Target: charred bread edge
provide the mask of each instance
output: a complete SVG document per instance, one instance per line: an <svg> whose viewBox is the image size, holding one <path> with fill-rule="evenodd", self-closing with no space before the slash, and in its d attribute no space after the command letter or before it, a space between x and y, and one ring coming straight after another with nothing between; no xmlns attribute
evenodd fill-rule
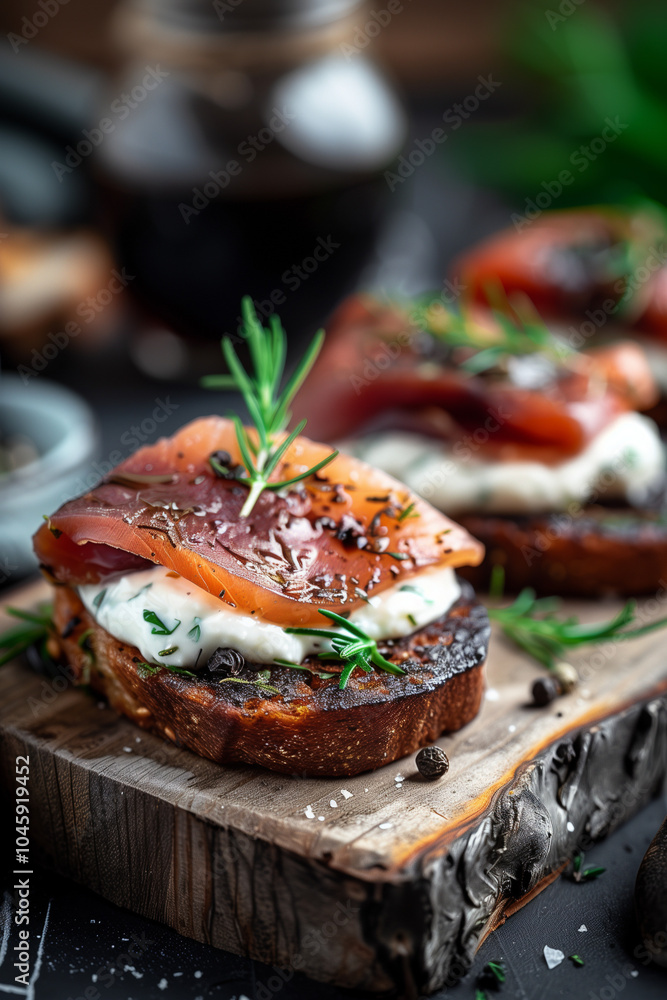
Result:
<svg viewBox="0 0 667 1000"><path fill-rule="evenodd" d="M667 524L655 520L656 513L626 508L603 511L583 508L579 517L562 514L519 516L473 514L459 518L460 522L486 546L486 555L479 567L466 567L458 571L477 588L487 587L493 566L498 563L504 567L506 590L517 591L529 585L539 593L581 597L626 596L653 593L667 581Z"/></svg>
<svg viewBox="0 0 667 1000"><path fill-rule="evenodd" d="M140 668L142 657L137 649L112 637L88 614L75 591L65 585L56 587L54 615L62 649L77 677L105 695L114 709L152 732L219 763L242 761L290 774L340 776L371 770L404 756L439 737L444 731L455 731L471 721L479 710L484 686L484 670L490 629L486 612L469 585L463 582L461 595L446 615L402 640L396 640L389 653L407 653L403 664L409 671L406 677L376 671L361 678L352 677L345 690L339 691L336 681L307 683L311 675L283 668L272 668L271 683L284 692L284 699L245 685L195 680L165 671L147 676ZM90 653L78 643L88 629ZM74 629L68 628L73 619L78 620Z"/></svg>

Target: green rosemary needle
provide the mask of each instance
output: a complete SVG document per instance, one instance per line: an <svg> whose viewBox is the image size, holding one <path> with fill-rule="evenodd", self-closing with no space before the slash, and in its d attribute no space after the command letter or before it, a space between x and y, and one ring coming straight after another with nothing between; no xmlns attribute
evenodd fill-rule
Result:
<svg viewBox="0 0 667 1000"><path fill-rule="evenodd" d="M636 601L630 599L619 612L606 622L582 624L576 616L565 616L557 614L560 603L559 598L547 598L537 599L532 588L525 588L510 606L503 608L490 608L488 612L490 620L497 622L505 635L518 646L549 669L554 669L556 664L565 660L568 648L610 640L623 640L636 638L667 626L667 617L635 628L627 628L635 621Z"/></svg>
<svg viewBox="0 0 667 1000"><path fill-rule="evenodd" d="M221 465L212 458L211 465L219 475L234 479L248 487L249 493L241 511L241 517L247 517L264 490L281 490L309 477L331 462L338 455L337 450L304 472L288 480L274 481L270 478L292 443L303 431L307 421L303 419L290 434L282 437L291 417L289 409L295 396L312 367L322 346L324 331L320 330L315 336L294 372L281 391L287 348L286 334L277 316L271 316L269 328L264 328L257 317L252 299L247 295L242 302L242 323L241 335L248 344L252 366L252 374L245 370L228 335L222 338L221 347L230 374L206 376L200 382L205 388L220 389L234 388L241 392L256 432L251 436L238 417L233 416L238 446L244 467L233 470Z"/></svg>
<svg viewBox="0 0 667 1000"><path fill-rule="evenodd" d="M373 665L394 675L404 675L407 671L383 657L378 650L377 643L360 628L349 620L333 612L318 608L320 614L328 618L348 635L325 629L294 627L285 628L285 633L307 635L329 640L333 652L320 652L318 658L324 660L343 660L344 667L340 675L339 689L344 689L353 670L358 667L368 674L372 671ZM275 660L278 665L301 669L300 665L282 660Z"/></svg>

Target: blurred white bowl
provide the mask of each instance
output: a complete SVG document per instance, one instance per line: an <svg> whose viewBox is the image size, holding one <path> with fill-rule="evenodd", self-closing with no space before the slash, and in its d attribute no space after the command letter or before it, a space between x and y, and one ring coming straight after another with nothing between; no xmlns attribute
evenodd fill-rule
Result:
<svg viewBox="0 0 667 1000"><path fill-rule="evenodd" d="M93 459L98 443L96 424L91 410L82 399L63 387L39 377L26 385L19 376L3 375L0 379L0 432L4 435L20 434L33 442L39 457L9 473L0 474L0 583L29 572L38 566L32 548L31 537L41 524L43 516L51 514L63 501L77 492L83 475Z"/></svg>

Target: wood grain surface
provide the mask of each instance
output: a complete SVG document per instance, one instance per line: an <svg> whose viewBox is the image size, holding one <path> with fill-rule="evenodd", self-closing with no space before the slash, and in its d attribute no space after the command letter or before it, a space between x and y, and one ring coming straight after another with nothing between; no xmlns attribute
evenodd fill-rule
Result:
<svg viewBox="0 0 667 1000"><path fill-rule="evenodd" d="M563 870L574 853L607 834L660 790L667 770L667 637L659 632L630 643L608 643L576 658L584 679L579 689L542 710L528 706L528 690L538 670L499 638L492 640L486 697L478 719L460 732L440 740L452 763L447 777L434 783L419 777L411 756L374 772L343 780L280 775L248 766L218 766L135 728L87 693L13 663L0 671L0 766L8 786L17 754L30 754L32 846L48 864L116 903L163 922L193 938L323 980L377 991L392 988L412 998L454 980L468 965L484 935ZM46 585L38 584L13 595L6 603L27 607L48 596ZM570 605L589 621L612 613L615 605ZM639 606L644 620L662 612L660 599Z"/></svg>

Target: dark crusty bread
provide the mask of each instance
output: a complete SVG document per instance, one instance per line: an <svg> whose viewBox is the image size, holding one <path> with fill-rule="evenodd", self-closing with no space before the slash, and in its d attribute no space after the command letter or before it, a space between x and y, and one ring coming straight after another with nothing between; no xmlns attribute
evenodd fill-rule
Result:
<svg viewBox="0 0 667 1000"><path fill-rule="evenodd" d="M667 582L667 519L659 513L629 509L616 509L590 506L577 517L560 514L525 516L467 515L458 520L486 546L486 554L482 565L460 569L459 573L481 590L488 586L492 566L499 564L505 569L505 589L515 592L529 585L539 594L588 597L641 595L654 592Z"/></svg>
<svg viewBox="0 0 667 1000"><path fill-rule="evenodd" d="M80 683L88 682L107 697L113 708L149 730L218 763L242 761L290 774L329 776L353 775L389 763L436 739L442 732L458 730L478 713L482 695L489 634L488 617L468 584L463 583L461 595L448 614L408 637L389 643L383 651L407 669L405 677L374 670L370 675L355 671L344 690L339 690L336 677L325 681L308 673L272 666L270 684L282 694L276 695L249 684L185 677L163 669L151 674L142 668L139 650L117 640L95 623L72 588L64 584L55 588L54 618L63 652ZM256 674L248 663L239 677L251 680ZM84 631L92 630L85 642L79 644ZM322 670L322 661L313 660L312 665Z"/></svg>

